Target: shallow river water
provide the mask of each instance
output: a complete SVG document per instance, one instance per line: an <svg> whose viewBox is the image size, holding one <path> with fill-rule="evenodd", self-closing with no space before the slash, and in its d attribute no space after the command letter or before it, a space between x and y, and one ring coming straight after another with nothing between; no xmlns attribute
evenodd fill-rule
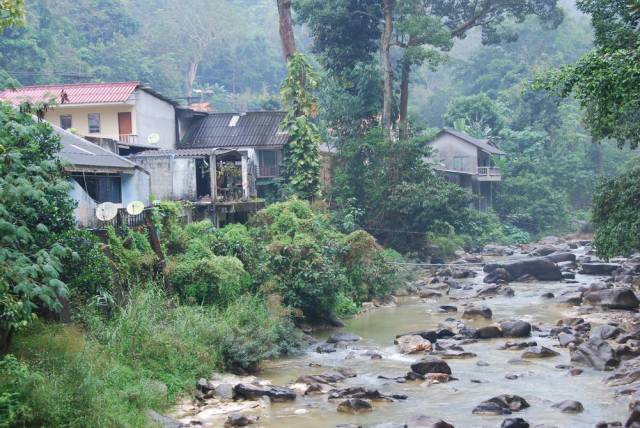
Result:
<svg viewBox="0 0 640 428"><path fill-rule="evenodd" d="M476 353L477 358L447 360L457 381L428 385L418 381L401 384L390 380L378 379L379 374L392 377L406 375L411 363L420 359L420 355L399 354L392 342L397 334L417 330L432 329L448 317L460 318L463 303L470 301L488 306L493 312L493 321L468 321L474 327L508 318L519 318L537 325L554 325L559 319L571 315L569 306L553 303L540 297L544 293L569 289L581 285L555 282L510 283L515 292L515 297L497 297L475 302L471 299L455 300L455 295L425 301L407 297L395 307L375 309L347 322L344 330L363 337L350 349L328 354L320 354L312 351L297 357L269 362L259 376L278 385L287 385L303 374L320 374L336 367L350 367L357 373L357 377L348 379L338 386L369 386L387 394L405 394L409 399L390 403L373 401L374 410L365 414L351 415L337 412L336 407L341 400L328 400L326 395L312 394L288 403L275 403L257 413L260 417L259 425L266 427L285 427L324 428L344 424L371 424L406 421L417 415L426 415L443 419L457 427L499 427L505 417L472 415L472 409L481 402L499 394L516 394L525 398L531 407L510 417L523 417L534 426L541 424L559 427L592 427L599 421L624 420L627 414L626 403L614 400L612 391L602 383L605 373L585 368L584 373L578 376L571 376L566 369L554 368L560 364L570 364L568 350L557 347L557 339L544 337L534 330L531 340L560 352L559 356L516 363L508 360L519 358L522 351L498 350L508 339L486 340L464 346L465 351ZM550 405L568 399L580 401L584 406L584 412L577 414L564 414ZM437 308L445 303L458 306L458 313L446 314L437 312ZM362 354L366 349L374 349L383 355L383 359L373 360ZM578 283L587 284L599 279L577 275ZM482 281L482 273L476 279L459 280L462 284ZM507 380L504 375L517 374L517 380ZM357 357L348 357L354 348ZM478 361L487 362L487 366L478 366Z"/></svg>

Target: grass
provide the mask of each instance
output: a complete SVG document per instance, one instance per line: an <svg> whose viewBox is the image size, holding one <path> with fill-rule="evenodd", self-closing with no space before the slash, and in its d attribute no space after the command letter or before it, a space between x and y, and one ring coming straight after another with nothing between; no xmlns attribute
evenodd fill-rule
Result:
<svg viewBox="0 0 640 428"><path fill-rule="evenodd" d="M167 299L161 289L151 285L134 289L127 304L116 313L112 320L106 321L98 314L89 312L82 314L83 322L69 325L52 324L37 322L16 337L11 351L22 364L23 370L0 367L0 421L6 421L3 426L118 427L148 426L147 409L163 410L172 404L177 396L193 388L196 379L219 370L255 370L261 361L295 349L299 341L299 335L278 307L266 303L259 297L242 297L225 309L197 306L181 306L171 299Z"/></svg>

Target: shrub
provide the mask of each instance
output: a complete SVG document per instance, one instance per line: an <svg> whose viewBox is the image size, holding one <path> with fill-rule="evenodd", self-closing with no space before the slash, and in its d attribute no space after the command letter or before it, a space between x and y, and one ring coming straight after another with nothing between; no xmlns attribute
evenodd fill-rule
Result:
<svg viewBox="0 0 640 428"><path fill-rule="evenodd" d="M592 220L595 228L595 243L598 255L609 258L619 255L627 255L636 250L640 249L640 164L636 163L636 165L617 177L606 179L599 184L594 195L593 204L593 216Z"/></svg>
<svg viewBox="0 0 640 428"><path fill-rule="evenodd" d="M208 247L206 243L196 240L192 240L188 251L182 255L174 257L165 270L169 281L175 288L182 301L186 303L213 304L224 307L237 299L240 295L249 290L251 283L251 277L244 269L241 261L234 257L228 256L216 256Z"/></svg>
<svg viewBox="0 0 640 428"><path fill-rule="evenodd" d="M111 290L113 278L111 263L101 247L99 239L93 234L84 230L73 230L61 235L60 241L73 252L63 259L64 268L61 274L61 280L67 284L71 297L78 297L89 298Z"/></svg>

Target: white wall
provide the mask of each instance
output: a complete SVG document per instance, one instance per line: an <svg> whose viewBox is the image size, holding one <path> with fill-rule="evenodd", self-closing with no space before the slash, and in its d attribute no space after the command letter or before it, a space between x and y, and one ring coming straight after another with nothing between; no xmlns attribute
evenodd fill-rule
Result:
<svg viewBox="0 0 640 428"><path fill-rule="evenodd" d="M148 144L148 136L155 133L159 135L160 139L156 146L163 149L176 149L175 109L173 105L152 95L141 89L137 89L134 94L135 98L134 121L138 137L138 144Z"/></svg>
<svg viewBox="0 0 640 428"><path fill-rule="evenodd" d="M136 168L133 174L122 174L122 204L125 208L130 202L137 201L144 202L145 206L149 206L151 202L150 199L150 174L147 172Z"/></svg>

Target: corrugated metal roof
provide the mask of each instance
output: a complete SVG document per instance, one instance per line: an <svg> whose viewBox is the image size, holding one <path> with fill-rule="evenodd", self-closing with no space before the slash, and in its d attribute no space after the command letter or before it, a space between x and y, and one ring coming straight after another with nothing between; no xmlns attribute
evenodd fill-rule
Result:
<svg viewBox="0 0 640 428"><path fill-rule="evenodd" d="M210 114L202 118L196 119L178 146L180 149L203 148L244 147L280 146L286 144L288 135L279 131L279 126L285 116L285 112L249 112L245 114L219 113ZM239 118L234 121L234 117Z"/></svg>
<svg viewBox="0 0 640 428"><path fill-rule="evenodd" d="M56 126L52 125L54 132L61 137L61 150L57 153L60 159L69 163L76 167L91 169L92 168L102 168L122 170L132 170L138 167L136 164L114 153Z"/></svg>
<svg viewBox="0 0 640 428"><path fill-rule="evenodd" d="M126 82L94 83L59 84L53 85L47 85L27 86L15 89L8 89L0 92L0 98L11 102L16 105L26 101L31 102L45 102L54 97L57 104L91 104L124 102L130 97L134 90L140 86L140 82L136 81L130 81ZM62 96L64 92L67 96L63 102Z"/></svg>
<svg viewBox="0 0 640 428"><path fill-rule="evenodd" d="M480 140L461 132L454 129L445 127L441 130L439 134L445 132L463 140L469 143L474 145L484 151L491 154L502 155L506 155L505 152L490 144L489 140L486 139Z"/></svg>

